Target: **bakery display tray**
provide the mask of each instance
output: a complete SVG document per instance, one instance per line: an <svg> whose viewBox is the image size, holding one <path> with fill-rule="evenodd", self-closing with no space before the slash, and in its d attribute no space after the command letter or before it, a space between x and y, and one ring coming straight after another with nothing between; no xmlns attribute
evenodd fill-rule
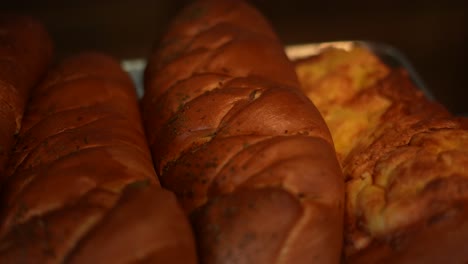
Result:
<svg viewBox="0 0 468 264"><path fill-rule="evenodd" d="M389 45L383 43L364 41L338 41L334 42L313 43L290 45L285 47L286 54L291 60L298 59L320 54L324 50L328 48L335 48L349 50L357 46L365 48L369 50L379 57L384 63L391 67L400 67L405 69L409 74L412 80L425 94L429 99L433 100L434 96L424 83L407 58L397 49ZM138 59L124 60L122 62L122 67L129 73L135 84L138 96L141 98L144 92L143 85L143 75L146 64L146 59L136 58Z"/></svg>

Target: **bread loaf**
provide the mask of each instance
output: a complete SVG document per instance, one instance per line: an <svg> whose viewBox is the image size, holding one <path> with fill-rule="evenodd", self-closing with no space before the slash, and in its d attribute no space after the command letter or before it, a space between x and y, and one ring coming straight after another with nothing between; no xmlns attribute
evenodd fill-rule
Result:
<svg viewBox="0 0 468 264"><path fill-rule="evenodd" d="M144 121L156 169L163 186L175 192L186 212L192 219L202 263L339 263L342 248L343 180L328 129L318 111L301 91L294 69L284 53L282 45L264 17L243 1L212 1L195 1L185 8L172 24L159 48L150 58L145 74L145 94L142 102Z"/></svg>
<svg viewBox="0 0 468 264"><path fill-rule="evenodd" d="M44 73L51 59L52 53L52 43L48 34L42 25L37 21L29 17L0 14L0 181L3 180L5 167L14 143L14 135L19 131L25 106L29 93L30 88L36 84Z"/></svg>
<svg viewBox="0 0 468 264"><path fill-rule="evenodd" d="M427 99L411 81L406 71L399 69L391 69L379 61L373 54L362 48L357 48L350 51L329 50L318 56L297 62L296 68L304 90L316 104L330 128L346 180L345 256L348 263L468 263L467 243L468 237L468 119L454 117L440 105Z"/></svg>
<svg viewBox="0 0 468 264"><path fill-rule="evenodd" d="M196 263L195 245L189 224L174 195L159 186L143 130L134 88L129 77L121 70L118 62L107 56L95 53L83 53L64 61L48 75L44 82L33 91L8 171L2 194L0 237L0 263Z"/></svg>

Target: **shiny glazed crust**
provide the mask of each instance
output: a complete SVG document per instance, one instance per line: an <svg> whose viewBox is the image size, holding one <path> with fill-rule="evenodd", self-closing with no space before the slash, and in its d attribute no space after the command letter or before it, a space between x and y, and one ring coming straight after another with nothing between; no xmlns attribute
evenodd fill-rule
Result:
<svg viewBox="0 0 468 264"><path fill-rule="evenodd" d="M386 67L375 56L362 48L350 51L330 50L321 55L297 63L296 68L305 91L317 105L330 128L346 180L345 254L349 263L466 263L468 259L466 248L468 220L466 210L468 203L468 140L467 119L454 117L441 106L428 100L411 82L405 71L397 69L393 70Z"/></svg>
<svg viewBox="0 0 468 264"><path fill-rule="evenodd" d="M104 55L93 53L82 53L63 62L49 74L39 87L33 90L32 95L9 167L3 190L0 233L0 263L135 263L146 262L171 263L196 263L195 245L189 223L172 194L160 188L152 164L140 118L135 91L130 79L121 69L118 62Z"/></svg>
<svg viewBox="0 0 468 264"><path fill-rule="evenodd" d="M339 263L342 245L343 179L328 129L316 108L301 92L294 69L284 53L283 48L267 21L254 9L242 1L213 1L196 1L184 9L172 24L158 51L151 56L145 75L145 95L142 102L144 121L156 169L163 186L175 192L186 211L192 218L202 263Z"/></svg>
<svg viewBox="0 0 468 264"><path fill-rule="evenodd" d="M19 131L26 101L27 101L30 89L38 82L40 78L45 72L52 56L52 43L48 34L42 25L31 18L27 17L0 14L0 181L3 180L5 167L14 143L14 135Z"/></svg>

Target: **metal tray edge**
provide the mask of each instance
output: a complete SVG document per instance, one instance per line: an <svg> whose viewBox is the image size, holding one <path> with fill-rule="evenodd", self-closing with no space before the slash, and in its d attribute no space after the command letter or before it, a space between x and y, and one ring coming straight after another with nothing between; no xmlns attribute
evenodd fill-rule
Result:
<svg viewBox="0 0 468 264"><path fill-rule="evenodd" d="M408 59L399 50L392 46L387 44L369 41L333 41L335 42L308 43L291 45L285 46L285 51L288 57L292 60L309 57L319 54L328 48L336 48L345 50L349 50L357 46L365 48L371 51L381 59L386 64L391 67L402 67L408 72L410 77L415 84L430 100L434 100L434 97L432 93L426 86L424 82ZM143 82L143 76L146 65L146 59L136 58L137 59L123 60L121 63L123 69L128 72L135 84L138 97L140 98L144 95Z"/></svg>

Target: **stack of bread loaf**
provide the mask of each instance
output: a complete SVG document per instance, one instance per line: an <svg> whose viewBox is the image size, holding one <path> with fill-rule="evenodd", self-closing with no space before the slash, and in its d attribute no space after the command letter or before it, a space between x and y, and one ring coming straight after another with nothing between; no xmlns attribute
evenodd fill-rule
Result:
<svg viewBox="0 0 468 264"><path fill-rule="evenodd" d="M188 5L173 21L162 41L149 57L145 75L145 95L139 103L132 81L113 57L97 52L82 52L50 66L53 57L51 39L39 22L27 17L2 16L0 20L0 263L359 263L466 263L468 234L468 120L453 116L440 105L427 99L414 85L405 71L387 66L368 50L358 47L351 50L329 49L316 56L291 62L270 24L255 8L240 0L199 0Z"/></svg>

